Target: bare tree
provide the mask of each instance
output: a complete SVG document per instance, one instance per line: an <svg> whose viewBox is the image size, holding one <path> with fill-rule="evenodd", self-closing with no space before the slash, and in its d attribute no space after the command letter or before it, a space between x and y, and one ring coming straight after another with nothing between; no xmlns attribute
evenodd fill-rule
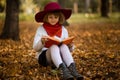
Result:
<svg viewBox="0 0 120 80"><path fill-rule="evenodd" d="M110 17L108 16L109 10L109 0L101 0L101 16L104 17Z"/></svg>
<svg viewBox="0 0 120 80"><path fill-rule="evenodd" d="M90 1L92 0L85 0L85 12L88 13L90 12Z"/></svg>
<svg viewBox="0 0 120 80"><path fill-rule="evenodd" d="M19 0L6 0L6 14L4 26L2 32L2 34L0 36L1 39L7 39L11 38L13 40L19 40L20 39L19 36Z"/></svg>
<svg viewBox="0 0 120 80"><path fill-rule="evenodd" d="M78 0L74 0L73 6L74 12L74 13L78 13Z"/></svg>

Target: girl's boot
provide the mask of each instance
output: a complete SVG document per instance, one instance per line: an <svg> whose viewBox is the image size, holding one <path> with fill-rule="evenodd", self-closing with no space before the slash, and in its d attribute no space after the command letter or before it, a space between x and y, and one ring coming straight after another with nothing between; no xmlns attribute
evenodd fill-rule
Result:
<svg viewBox="0 0 120 80"><path fill-rule="evenodd" d="M78 73L76 69L75 63L71 63L69 67L68 68L73 76L77 79L75 80L84 80L83 76Z"/></svg>
<svg viewBox="0 0 120 80"><path fill-rule="evenodd" d="M68 69L64 63L62 63L59 65L59 69L62 71L63 75L63 80L74 80L74 77L73 77Z"/></svg>

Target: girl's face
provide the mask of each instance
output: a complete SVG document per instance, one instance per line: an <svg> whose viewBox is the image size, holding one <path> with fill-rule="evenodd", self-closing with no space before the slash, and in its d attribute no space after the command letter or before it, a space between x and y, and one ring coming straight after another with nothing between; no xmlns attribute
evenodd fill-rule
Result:
<svg viewBox="0 0 120 80"><path fill-rule="evenodd" d="M59 19L59 16L53 15L55 14L51 14L49 15L48 16L48 23L52 25L56 25L54 24L58 23Z"/></svg>

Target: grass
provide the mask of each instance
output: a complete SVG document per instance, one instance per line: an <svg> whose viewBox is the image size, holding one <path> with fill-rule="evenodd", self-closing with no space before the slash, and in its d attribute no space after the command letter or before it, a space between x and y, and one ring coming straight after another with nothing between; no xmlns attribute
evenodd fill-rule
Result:
<svg viewBox="0 0 120 80"><path fill-rule="evenodd" d="M120 22L120 13L113 13L109 15L111 17L107 18L103 18L98 14L86 14L80 13L82 14L73 14L69 20L68 21L68 22L73 23L83 23L96 22Z"/></svg>
<svg viewBox="0 0 120 80"><path fill-rule="evenodd" d="M71 23L83 23L96 22L120 22L120 13L113 13L109 15L111 17L107 18L104 18L100 17L100 14L88 14L81 13L77 14L71 14L73 15L69 18L71 19L68 19L68 22ZM36 14L30 14L20 13L19 17L20 19L20 21L34 21L34 15ZM3 20L5 19L5 14L1 13L0 14L0 19Z"/></svg>

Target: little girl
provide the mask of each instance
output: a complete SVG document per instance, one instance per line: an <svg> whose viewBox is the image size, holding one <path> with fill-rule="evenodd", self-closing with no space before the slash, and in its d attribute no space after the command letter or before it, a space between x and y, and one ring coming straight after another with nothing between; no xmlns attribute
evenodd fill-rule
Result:
<svg viewBox="0 0 120 80"><path fill-rule="evenodd" d="M54 65L63 72L63 80L74 80L74 76L77 80L83 80L83 76L79 74L78 73L75 66L75 63L71 54L70 50L73 49L73 45L71 44L69 44L69 46L65 44L57 45L54 44L52 45L48 48L45 46L47 46L46 41L47 43L48 39L44 37L51 36L57 39L62 40L68 37L68 33L67 29L63 26L62 25L64 21L68 19L71 15L72 11L69 9L62 9L58 3L54 2L51 2L49 3L45 6L43 11L39 12L35 15L35 20L38 22L43 22L43 25L38 28L36 32L36 34L34 38L33 49L37 51L39 53L37 54L38 62L39 64L45 67L49 65L50 66Z"/></svg>

